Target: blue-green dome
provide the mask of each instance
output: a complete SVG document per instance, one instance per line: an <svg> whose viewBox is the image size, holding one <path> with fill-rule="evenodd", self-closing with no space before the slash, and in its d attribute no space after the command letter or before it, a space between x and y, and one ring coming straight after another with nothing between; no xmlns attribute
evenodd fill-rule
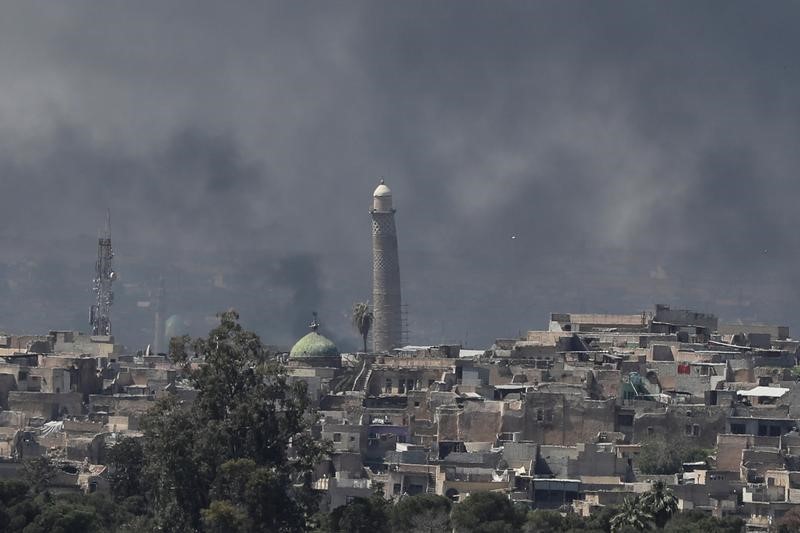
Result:
<svg viewBox="0 0 800 533"><path fill-rule="evenodd" d="M315 331L314 330L297 341L290 351L290 358L329 357L336 357L340 355L338 348L332 341Z"/></svg>

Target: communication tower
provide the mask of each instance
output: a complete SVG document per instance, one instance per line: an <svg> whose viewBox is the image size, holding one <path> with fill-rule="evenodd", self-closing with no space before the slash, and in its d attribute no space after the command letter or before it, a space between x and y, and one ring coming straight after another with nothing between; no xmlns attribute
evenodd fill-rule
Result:
<svg viewBox="0 0 800 533"><path fill-rule="evenodd" d="M98 255L95 267L95 275L93 281L93 291L95 295L95 304L90 307L90 322L92 335L110 336L112 332L110 314L110 309L113 302L112 282L116 279L116 274L113 268L113 260L114 254L111 243L110 228L110 211L107 211L106 221L104 231L98 239Z"/></svg>

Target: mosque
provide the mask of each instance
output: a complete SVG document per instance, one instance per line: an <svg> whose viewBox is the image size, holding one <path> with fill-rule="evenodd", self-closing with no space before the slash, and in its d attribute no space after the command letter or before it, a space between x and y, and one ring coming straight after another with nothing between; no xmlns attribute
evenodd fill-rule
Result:
<svg viewBox="0 0 800 533"><path fill-rule="evenodd" d="M321 398L335 387L334 381L341 376L341 355L335 344L329 339L318 332L320 325L315 312L314 319L310 325L312 331L297 341L290 351L288 360L289 376L291 380L301 380L306 382L309 395L315 405Z"/></svg>
<svg viewBox="0 0 800 533"><path fill-rule="evenodd" d="M399 347L401 342L401 301L397 237L391 191L382 179L373 193L373 202L370 211L372 222L373 266L373 310L374 316L372 332L375 353L385 353ZM334 343L319 332L320 325L315 312L310 332L295 343L290 352L288 362L291 377L305 380L313 397L319 398L330 390L334 380L341 374L341 354Z"/></svg>
<svg viewBox="0 0 800 533"><path fill-rule="evenodd" d="M341 366L341 359L339 350L332 341L318 332L320 325L318 321L317 314L313 313L314 319L310 326L312 331L297 341L292 348L289 355L289 361L290 367L300 367L304 366L313 367L328 367L337 368Z"/></svg>

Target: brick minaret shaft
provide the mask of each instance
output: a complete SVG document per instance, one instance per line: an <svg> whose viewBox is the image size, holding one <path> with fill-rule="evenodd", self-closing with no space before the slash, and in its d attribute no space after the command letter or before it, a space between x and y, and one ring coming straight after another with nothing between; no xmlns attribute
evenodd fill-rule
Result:
<svg viewBox="0 0 800 533"><path fill-rule="evenodd" d="M402 333L400 276L396 227L394 217L395 210L392 206L391 191L382 180L373 195L373 206L370 211L372 218L373 252L373 308L374 318L372 332L373 330L374 352L386 352L400 346Z"/></svg>

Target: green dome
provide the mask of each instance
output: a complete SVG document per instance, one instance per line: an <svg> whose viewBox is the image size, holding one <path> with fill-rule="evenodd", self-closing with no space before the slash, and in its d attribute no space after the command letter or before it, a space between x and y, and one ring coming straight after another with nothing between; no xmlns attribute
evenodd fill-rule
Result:
<svg viewBox="0 0 800 533"><path fill-rule="evenodd" d="M332 341L315 331L312 331L298 341L292 348L290 352L290 358L321 357L335 357L340 355L338 348Z"/></svg>

